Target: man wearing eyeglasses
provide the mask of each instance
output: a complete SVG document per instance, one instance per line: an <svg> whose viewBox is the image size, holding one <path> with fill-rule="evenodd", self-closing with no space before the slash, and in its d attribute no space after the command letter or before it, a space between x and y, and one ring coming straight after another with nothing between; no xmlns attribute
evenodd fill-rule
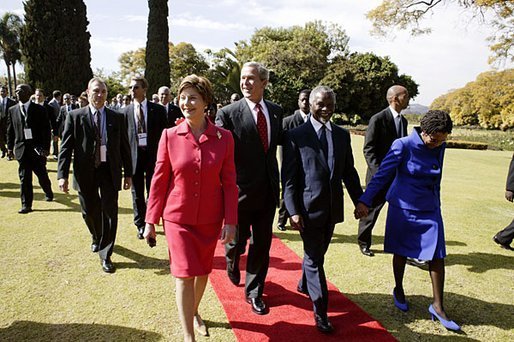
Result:
<svg viewBox="0 0 514 342"><path fill-rule="evenodd" d="M368 183L376 172L395 139L407 136L407 120L401 115L401 111L409 106L409 94L406 88L400 85L394 85L388 89L386 96L389 106L371 117L367 128L363 150L368 167L366 177L366 183ZM370 208L368 216L361 218L359 222L358 235L358 242L361 253L366 256L372 257L375 254L370 250L372 237L372 231L377 220L380 212L385 202L385 196L388 186L383 193L378 196L373 208Z"/></svg>
<svg viewBox="0 0 514 342"><path fill-rule="evenodd" d="M134 172L132 179L132 192L134 215L134 223L137 229L137 238L143 239L146 211L146 202L150 187L156 161L158 144L160 138L163 130L168 127L166 112L163 106L159 105L147 100L146 95L148 87L148 83L146 79L140 76L136 76L131 79L129 89L134 102L124 108L123 112L127 122L127 126L132 158L132 164ZM146 197L145 194L145 184L146 186Z"/></svg>

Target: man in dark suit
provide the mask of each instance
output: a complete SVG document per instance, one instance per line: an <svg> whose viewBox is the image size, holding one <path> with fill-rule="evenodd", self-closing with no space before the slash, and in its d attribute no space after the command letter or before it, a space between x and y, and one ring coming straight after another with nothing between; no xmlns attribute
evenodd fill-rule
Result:
<svg viewBox="0 0 514 342"><path fill-rule="evenodd" d="M50 120L52 128L52 155L54 159L58 158L59 131L58 122L57 122L59 115L61 106L61 102L62 94L60 90L54 90L52 94L52 99L48 103L48 105L51 110L49 113Z"/></svg>
<svg viewBox="0 0 514 342"><path fill-rule="evenodd" d="M359 177L355 168L349 132L329 122L335 108L335 93L327 86L318 86L310 93L310 118L305 124L287 132L284 144L284 160L282 172L282 181L284 192L284 201L291 218L292 227L300 231L304 247L304 255L302 267L302 277L299 282L297 290L302 293L308 294L313 303L316 328L322 332L329 333L334 330L327 316L328 302L328 292L324 269L324 257L332 237L335 224L343 221L343 181L355 206L362 192Z"/></svg>
<svg viewBox="0 0 514 342"><path fill-rule="evenodd" d="M174 105L171 101L172 97L170 90L167 86L163 86L159 88L158 93L161 105L165 108L167 116L168 122L168 127L174 127L177 120L184 117L179 107Z"/></svg>
<svg viewBox="0 0 514 342"><path fill-rule="evenodd" d="M8 154L9 158L15 157L19 163L19 176L21 183L21 202L22 206L18 213L25 214L32 211L33 196L32 171L38 177L41 187L45 193L45 201L52 201L54 196L46 167L46 158L49 152L51 135L50 128L50 123L45 108L30 101L32 90L30 86L26 84L21 84L16 87L16 95L19 101L19 105L15 105L10 108L8 112L7 142Z"/></svg>
<svg viewBox="0 0 514 342"><path fill-rule="evenodd" d="M281 143L282 117L283 113L281 107L269 101L263 99L265 88L268 84L269 72L264 66L256 62L248 62L243 65L240 78L240 85L244 98L220 109L215 120L217 125L232 131L235 143L235 160L239 192L238 213L238 229L235 241L226 245L227 272L230 279L235 285L239 284L240 278L239 262L240 256L245 250L247 240L251 237L252 241L249 247L246 269L245 291L247 302L251 304L253 312L260 315L268 313L268 309L262 298L265 280L269 264L269 251L271 246L272 226L275 212L279 202L279 176L276 156L277 144Z"/></svg>
<svg viewBox="0 0 514 342"><path fill-rule="evenodd" d="M408 107L409 101L409 93L405 87L398 85L394 85L387 90L386 98L390 106L372 116L369 122L365 137L363 151L368 166L366 176L366 185L377 171L382 161L389 150L394 140L407 135L407 120L400 114L402 110ZM370 208L368 216L360 218L358 232L358 242L361 254L372 257L375 254L370 250L372 237L372 231L381 210L385 202L385 196L387 189L383 193L378 196L373 208Z"/></svg>
<svg viewBox="0 0 514 342"><path fill-rule="evenodd" d="M99 253L103 270L108 273L113 273L115 269L111 260L117 229L118 201L118 193L121 189L122 179L122 168L124 172L123 189L129 189L131 185L132 165L125 119L123 115L104 106L107 95L107 87L104 81L98 77L94 77L89 81L87 90L89 105L70 112L66 119L58 162L57 176L60 190L67 193L69 189L68 180L70 164L73 158L73 186L78 192L83 217L92 237L91 251Z"/></svg>
<svg viewBox="0 0 514 342"><path fill-rule="evenodd" d="M307 121L309 113L309 102L310 90L304 88L299 94L298 103L299 109L295 111L293 115L288 116L283 119L283 132L293 129L301 125ZM289 216L285 207L283 200L282 200L280 205L277 228L281 231L285 231L286 229L287 220Z"/></svg>
<svg viewBox="0 0 514 342"><path fill-rule="evenodd" d="M147 100L146 95L148 87L148 83L146 79L140 76L132 77L129 88L134 101L122 110L126 118L128 134L131 151L133 175L132 178L132 192L134 215L134 223L137 229L137 237L142 240L145 226L146 206L147 197L145 194L145 189L148 196L154 171L157 154L158 144L163 130L169 126L164 107Z"/></svg>
<svg viewBox="0 0 514 342"><path fill-rule="evenodd" d="M0 158L4 158L7 154L7 149L6 145L7 139L7 121L8 111L10 107L16 104L16 102L7 96L7 87L3 85L0 85L0 148L2 153Z"/></svg>
<svg viewBox="0 0 514 342"><path fill-rule="evenodd" d="M499 232L493 237L493 241L499 245L503 248L507 250L514 250L510 245L514 238L514 219L509 225ZM505 197L509 202L513 202L514 196L514 154L513 156L510 165L507 177Z"/></svg>
<svg viewBox="0 0 514 342"><path fill-rule="evenodd" d="M66 118L69 112L76 108L72 103L71 99L71 95L69 93L65 93L63 96L63 104L60 108L59 114L56 122L57 134L59 138L62 138L62 133L63 131Z"/></svg>

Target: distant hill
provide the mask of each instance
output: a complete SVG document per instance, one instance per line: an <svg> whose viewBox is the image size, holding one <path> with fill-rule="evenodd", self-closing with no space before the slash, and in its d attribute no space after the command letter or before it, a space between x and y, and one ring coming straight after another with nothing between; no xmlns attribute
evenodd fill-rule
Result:
<svg viewBox="0 0 514 342"><path fill-rule="evenodd" d="M422 115L426 113L429 109L429 108L430 107L419 104L417 104L413 103L415 104L410 104L408 108L404 109L402 112L402 114L413 114Z"/></svg>

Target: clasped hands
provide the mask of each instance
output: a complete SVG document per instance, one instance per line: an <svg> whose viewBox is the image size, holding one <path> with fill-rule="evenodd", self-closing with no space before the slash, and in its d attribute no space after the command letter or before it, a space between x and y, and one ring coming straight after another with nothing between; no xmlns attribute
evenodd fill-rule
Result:
<svg viewBox="0 0 514 342"><path fill-rule="evenodd" d="M361 202L359 202L356 206L354 211L354 215L355 219L359 219L368 216L369 210L368 206Z"/></svg>

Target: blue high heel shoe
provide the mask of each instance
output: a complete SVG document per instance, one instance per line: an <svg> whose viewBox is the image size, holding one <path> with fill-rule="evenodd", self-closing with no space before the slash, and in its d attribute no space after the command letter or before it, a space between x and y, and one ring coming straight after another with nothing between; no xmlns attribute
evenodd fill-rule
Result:
<svg viewBox="0 0 514 342"><path fill-rule="evenodd" d="M450 320L446 320L442 318L442 317L438 315L432 305L430 305L428 309L429 312L433 321L434 321L436 317L440 322L446 329L454 331L458 331L460 330L460 326L455 323L454 321Z"/></svg>
<svg viewBox="0 0 514 342"><path fill-rule="evenodd" d="M406 300L405 303L400 303L397 299L395 293L395 289L393 289L393 297L395 306L402 311L407 312L409 309L408 303Z"/></svg>

